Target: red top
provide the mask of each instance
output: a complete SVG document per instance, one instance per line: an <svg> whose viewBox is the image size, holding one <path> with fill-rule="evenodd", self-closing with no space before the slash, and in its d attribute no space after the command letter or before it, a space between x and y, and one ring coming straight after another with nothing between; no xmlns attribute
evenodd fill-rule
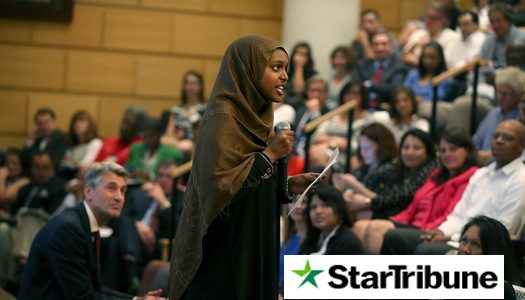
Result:
<svg viewBox="0 0 525 300"><path fill-rule="evenodd" d="M410 205L403 211L392 217L391 220L401 223L413 225L423 230L425 229L432 230L436 229L447 217L461 198L463 193L467 186L471 176L477 171L478 167L471 167L459 175L452 178L438 186L431 178L436 175L439 169L434 169L431 174L422 187L417 190Z"/></svg>
<svg viewBox="0 0 525 300"><path fill-rule="evenodd" d="M95 160L96 162L109 161L113 161L121 165L125 165L128 160L130 152L130 147L133 143L142 141L142 137L137 137L128 143L123 143L119 136L111 137L104 140L103 144Z"/></svg>

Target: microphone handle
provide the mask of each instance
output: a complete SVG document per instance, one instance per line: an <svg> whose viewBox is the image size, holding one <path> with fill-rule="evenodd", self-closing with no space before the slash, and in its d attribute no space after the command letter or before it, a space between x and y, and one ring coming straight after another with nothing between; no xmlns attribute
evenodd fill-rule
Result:
<svg viewBox="0 0 525 300"><path fill-rule="evenodd" d="M278 197L280 203L287 203L291 202L291 197L288 191L288 172L287 159L287 155L277 161L277 169L278 167L277 173L278 181L277 185ZM283 121L276 124L276 132L279 132L283 130L291 130L291 125L287 122Z"/></svg>
<svg viewBox="0 0 525 300"><path fill-rule="evenodd" d="M284 157L278 160L277 165L278 170L277 171L278 181L277 188L279 196L278 198L281 199L279 203L290 203L291 201L292 200L288 190L288 177L287 156Z"/></svg>

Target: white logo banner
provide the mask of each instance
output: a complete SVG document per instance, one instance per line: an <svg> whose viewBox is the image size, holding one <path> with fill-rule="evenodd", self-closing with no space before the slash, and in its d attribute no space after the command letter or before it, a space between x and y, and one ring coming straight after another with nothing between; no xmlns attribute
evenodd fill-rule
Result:
<svg viewBox="0 0 525 300"><path fill-rule="evenodd" d="M352 256L348 255L286 255L284 259L284 299L291 299L503 299L504 255L495 255L378 255Z"/></svg>

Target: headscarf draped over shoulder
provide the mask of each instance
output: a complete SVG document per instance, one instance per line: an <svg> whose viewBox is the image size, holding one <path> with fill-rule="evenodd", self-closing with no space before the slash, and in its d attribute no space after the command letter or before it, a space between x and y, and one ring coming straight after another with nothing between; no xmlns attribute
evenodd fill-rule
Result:
<svg viewBox="0 0 525 300"><path fill-rule="evenodd" d="M262 96L260 84L266 65L273 51L279 48L285 51L277 42L263 36L252 35L242 37L232 43L227 49L222 62L202 124L193 161L193 166L184 199L184 207L175 238L169 278L169 299L179 299L194 276L202 260L202 240L209 225L225 207L229 205L244 183L253 165L255 154L264 150L272 134L273 115L272 102Z"/></svg>

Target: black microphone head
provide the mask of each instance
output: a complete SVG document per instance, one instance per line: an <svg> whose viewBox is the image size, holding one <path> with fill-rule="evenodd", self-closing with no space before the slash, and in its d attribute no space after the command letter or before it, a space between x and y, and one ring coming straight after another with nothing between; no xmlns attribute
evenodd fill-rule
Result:
<svg viewBox="0 0 525 300"><path fill-rule="evenodd" d="M275 127L275 131L278 132L285 130L291 130L291 126L289 122L284 121L280 121Z"/></svg>

